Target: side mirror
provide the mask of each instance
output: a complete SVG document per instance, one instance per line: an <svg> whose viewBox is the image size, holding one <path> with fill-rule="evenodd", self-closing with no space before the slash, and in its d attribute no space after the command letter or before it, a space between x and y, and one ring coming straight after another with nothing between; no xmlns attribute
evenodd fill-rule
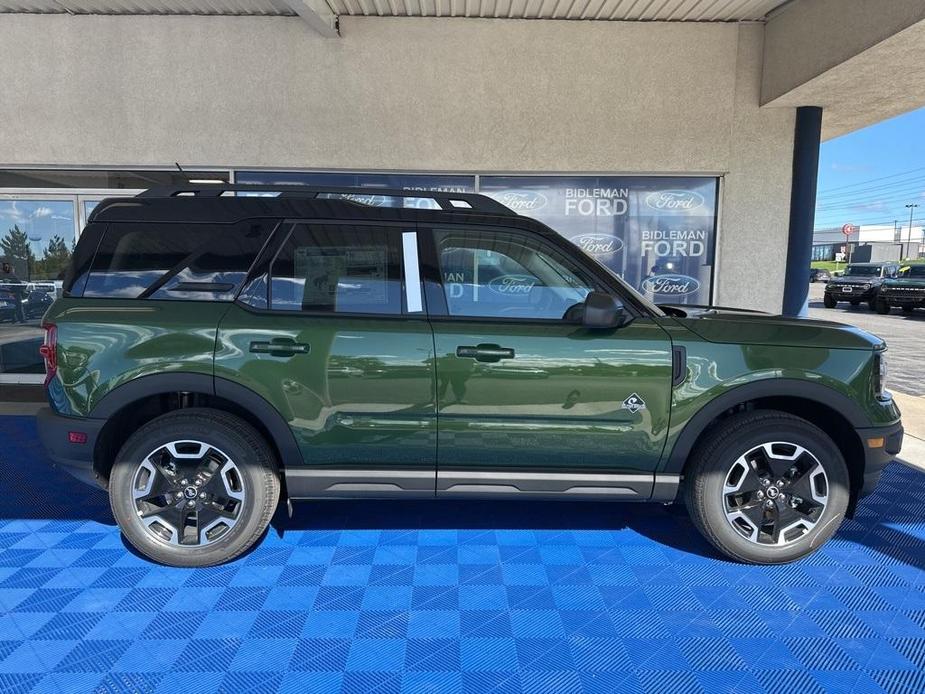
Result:
<svg viewBox="0 0 925 694"><path fill-rule="evenodd" d="M595 329L602 329L618 327L624 322L624 308L622 303L614 297L602 292L592 291L587 296L584 303L584 309L582 317L582 323L584 327Z"/></svg>

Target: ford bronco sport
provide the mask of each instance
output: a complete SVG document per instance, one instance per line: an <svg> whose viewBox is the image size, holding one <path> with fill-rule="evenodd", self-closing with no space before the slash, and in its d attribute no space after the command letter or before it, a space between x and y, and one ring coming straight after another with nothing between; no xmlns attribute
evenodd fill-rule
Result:
<svg viewBox="0 0 925 694"><path fill-rule="evenodd" d="M831 537L902 445L900 414L884 386L884 342L852 326L717 308L654 305L549 228L479 194L379 192L387 206L364 205L358 189L205 185L147 191L136 197L103 200L93 211L76 247L62 296L44 316L48 408L38 416L40 436L52 459L79 479L108 489L115 518L130 544L155 561L181 566L206 566L228 561L250 548L266 529L280 498L525 498L684 502L694 523L717 549L738 561L783 563L805 556Z"/></svg>

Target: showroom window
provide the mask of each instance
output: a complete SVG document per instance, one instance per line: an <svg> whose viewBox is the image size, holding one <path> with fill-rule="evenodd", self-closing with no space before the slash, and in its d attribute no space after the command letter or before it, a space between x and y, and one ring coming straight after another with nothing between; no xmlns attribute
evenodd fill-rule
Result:
<svg viewBox="0 0 925 694"><path fill-rule="evenodd" d="M492 229L483 231L457 230L436 230L435 235L439 266L449 315L460 317L517 318L563 320L570 309L581 304L594 286L593 281L552 245L533 235L521 232Z"/></svg>
<svg viewBox="0 0 925 694"><path fill-rule="evenodd" d="M75 241L75 207L72 198L10 196L0 200L0 374L16 382L21 376L30 381L45 371L37 350L44 336L40 326L42 316L60 292L61 280L68 265Z"/></svg>
<svg viewBox="0 0 925 694"><path fill-rule="evenodd" d="M716 220L717 179L704 177L600 176L482 176L479 180L479 191L494 198L523 215L538 219L580 247L589 255L612 270L655 303L707 304L711 303Z"/></svg>
<svg viewBox="0 0 925 694"><path fill-rule="evenodd" d="M402 314L401 248L397 229L341 225L301 225L295 227L272 264L270 284L270 307L274 310L340 314Z"/></svg>

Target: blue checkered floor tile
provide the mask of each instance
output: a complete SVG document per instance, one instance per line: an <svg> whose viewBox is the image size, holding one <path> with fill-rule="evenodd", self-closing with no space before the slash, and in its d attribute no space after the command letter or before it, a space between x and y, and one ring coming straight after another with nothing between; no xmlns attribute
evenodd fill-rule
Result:
<svg viewBox="0 0 925 694"><path fill-rule="evenodd" d="M0 692L350 692L383 694L394 692L720 692L925 691L925 476L896 463L887 470L877 492L822 550L799 563L778 567L750 567L723 561L701 540L680 509L657 506L559 502L331 502L297 505L294 519L278 519L258 548L232 564L205 570L172 569L148 563L127 549L112 521L105 495L48 468L29 417L4 417L0 427Z"/></svg>

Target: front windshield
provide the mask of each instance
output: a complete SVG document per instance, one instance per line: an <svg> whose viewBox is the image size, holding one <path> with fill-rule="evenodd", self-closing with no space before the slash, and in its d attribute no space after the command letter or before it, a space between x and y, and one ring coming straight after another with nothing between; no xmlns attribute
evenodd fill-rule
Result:
<svg viewBox="0 0 925 694"><path fill-rule="evenodd" d="M925 264L919 265L910 266L906 275L910 277L921 278L925 278Z"/></svg>
<svg viewBox="0 0 925 694"><path fill-rule="evenodd" d="M876 277L880 275L881 268L877 266L849 265L844 274L852 276L865 276Z"/></svg>

